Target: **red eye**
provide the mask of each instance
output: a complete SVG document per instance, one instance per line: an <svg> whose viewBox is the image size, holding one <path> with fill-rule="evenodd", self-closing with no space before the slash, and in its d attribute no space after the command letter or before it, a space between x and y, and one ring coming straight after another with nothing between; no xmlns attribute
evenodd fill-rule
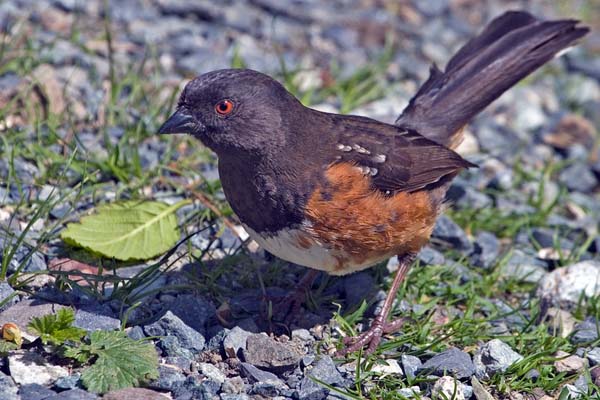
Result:
<svg viewBox="0 0 600 400"><path fill-rule="evenodd" d="M228 100L222 100L215 105L215 111L220 115L224 116L229 114L233 111L234 105L232 101Z"/></svg>

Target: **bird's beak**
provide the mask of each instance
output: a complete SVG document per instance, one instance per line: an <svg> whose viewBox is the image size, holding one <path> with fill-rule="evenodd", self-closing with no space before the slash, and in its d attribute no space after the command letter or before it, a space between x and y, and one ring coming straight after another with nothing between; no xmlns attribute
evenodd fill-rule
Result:
<svg viewBox="0 0 600 400"><path fill-rule="evenodd" d="M185 107L179 107L168 119L159 129L158 133L161 134L187 133L191 134L199 131L203 127L191 114Z"/></svg>

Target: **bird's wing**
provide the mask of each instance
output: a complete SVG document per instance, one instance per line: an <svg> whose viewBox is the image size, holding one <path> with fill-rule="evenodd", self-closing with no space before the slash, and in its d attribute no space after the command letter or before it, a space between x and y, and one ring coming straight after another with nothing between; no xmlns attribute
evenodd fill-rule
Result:
<svg viewBox="0 0 600 400"><path fill-rule="evenodd" d="M445 177L455 173L462 169L476 166L463 158L455 152L427 138L415 131L377 122L366 118L344 116L338 124L336 140L331 151L331 163L349 162L353 164L367 175L371 176L373 186L387 195L401 191L414 192L437 183Z"/></svg>

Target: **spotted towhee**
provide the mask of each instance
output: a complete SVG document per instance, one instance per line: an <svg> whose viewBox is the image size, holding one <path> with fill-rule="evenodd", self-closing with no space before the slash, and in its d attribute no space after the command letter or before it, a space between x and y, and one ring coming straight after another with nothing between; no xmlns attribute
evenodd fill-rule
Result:
<svg viewBox="0 0 600 400"><path fill-rule="evenodd" d="M395 255L399 255L400 265L383 307L368 331L357 337L348 339L343 353L367 346L372 353L384 333L398 329L401 323L387 321L397 291L415 255L428 240L437 217L443 211L445 195L451 181L462 169L475 166L452 150L460 143L462 127L479 112L508 89L589 31L574 20L541 21L525 12L508 12L492 21L481 34L465 44L450 61L443 72L433 65L429 77L393 125L362 117L324 113L305 107L279 83L268 76L248 69L229 69L210 72L193 79L184 89L175 112L160 129L159 133L190 133L218 154L220 176L226 197L250 236L268 251L285 260L336 275L343 275L364 269Z"/></svg>

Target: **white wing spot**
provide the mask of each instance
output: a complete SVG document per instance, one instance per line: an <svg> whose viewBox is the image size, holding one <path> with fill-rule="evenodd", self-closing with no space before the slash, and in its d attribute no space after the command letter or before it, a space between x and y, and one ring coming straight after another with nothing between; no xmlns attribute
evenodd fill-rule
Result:
<svg viewBox="0 0 600 400"><path fill-rule="evenodd" d="M339 150L344 152L348 152L352 151L352 147L347 145L341 144L337 144L336 147Z"/></svg>
<svg viewBox="0 0 600 400"><path fill-rule="evenodd" d="M382 154L378 154L372 157L372 161L376 163L383 163L385 162L387 158L386 155Z"/></svg>
<svg viewBox="0 0 600 400"><path fill-rule="evenodd" d="M371 152L365 148L357 144L354 144L352 147L354 150L361 154L367 154L367 155L371 154Z"/></svg>

